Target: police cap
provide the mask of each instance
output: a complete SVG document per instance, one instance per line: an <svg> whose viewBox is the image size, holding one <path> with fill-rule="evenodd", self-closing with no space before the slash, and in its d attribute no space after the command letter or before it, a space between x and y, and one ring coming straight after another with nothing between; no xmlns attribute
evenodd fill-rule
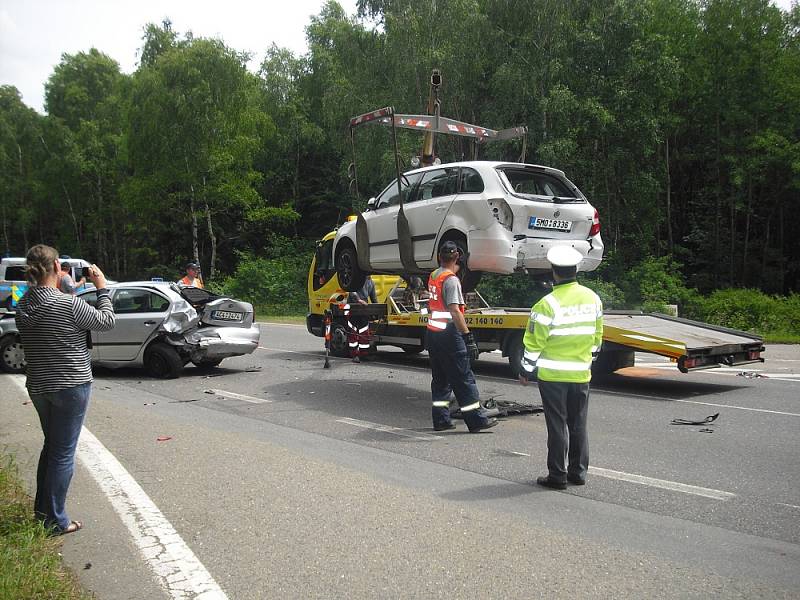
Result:
<svg viewBox="0 0 800 600"><path fill-rule="evenodd" d="M560 267L573 267L578 265L583 259L582 254L573 247L564 245L559 245L551 248L547 253L547 259L553 266Z"/></svg>
<svg viewBox="0 0 800 600"><path fill-rule="evenodd" d="M201 268L200 267L197 263L193 262L188 262L185 267L187 270L190 269L194 269L198 270Z"/></svg>
<svg viewBox="0 0 800 600"><path fill-rule="evenodd" d="M440 258L450 259L455 255L461 255L461 250L455 242L451 241L447 241L442 244L439 250L438 254Z"/></svg>

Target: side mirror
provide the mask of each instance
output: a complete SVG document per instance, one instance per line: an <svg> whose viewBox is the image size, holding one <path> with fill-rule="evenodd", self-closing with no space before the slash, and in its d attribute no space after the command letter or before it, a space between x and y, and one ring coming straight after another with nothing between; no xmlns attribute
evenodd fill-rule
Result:
<svg viewBox="0 0 800 600"><path fill-rule="evenodd" d="M376 197L372 197L368 200L367 205L367 209L370 210L374 210L376 206Z"/></svg>

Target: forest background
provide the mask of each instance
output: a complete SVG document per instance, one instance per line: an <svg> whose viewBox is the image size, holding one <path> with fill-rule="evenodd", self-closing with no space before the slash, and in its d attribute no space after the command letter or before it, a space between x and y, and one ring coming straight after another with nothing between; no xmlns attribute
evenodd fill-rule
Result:
<svg viewBox="0 0 800 600"><path fill-rule="evenodd" d="M14 86L0 86L0 209L2 253L17 256L39 241L100 264L113 279L176 278L186 260L198 259L210 286L254 302L262 315L300 313L306 308L306 275L315 242L392 180L394 160L387 132L377 127L358 136L359 199L351 196L347 170L353 159L347 125L351 116L389 105L406 114L424 111L432 67L443 71L442 115L492 128L528 125L527 161L563 169L599 210L606 253L601 269L585 277L610 307L655 309L678 303L682 315L769 334L772 340L800 341L800 235L795 235L800 213L800 6L786 12L762 0L359 0L357 16L349 17L336 2L330 0L305 28L309 51L301 56L272 45L255 75L245 68L249 57L221 41L174 31L169 21L144 27L137 71L129 75L99 49L63 56L45 85L45 116L26 106ZM486 277L479 288L489 301L507 305L530 305L535 291L526 276ZM521 155L519 141L487 147L481 158L515 160ZM462 159L467 149L459 140L440 139L442 160ZM421 136L401 131L400 152L406 161L419 152Z"/></svg>

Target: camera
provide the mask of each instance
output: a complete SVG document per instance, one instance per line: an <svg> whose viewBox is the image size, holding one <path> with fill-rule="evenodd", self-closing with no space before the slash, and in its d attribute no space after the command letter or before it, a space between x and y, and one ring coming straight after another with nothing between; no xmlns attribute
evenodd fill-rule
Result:
<svg viewBox="0 0 800 600"><path fill-rule="evenodd" d="M89 278L90 276L91 271L91 267L85 266L83 268L82 266L81 276L85 278Z"/></svg>

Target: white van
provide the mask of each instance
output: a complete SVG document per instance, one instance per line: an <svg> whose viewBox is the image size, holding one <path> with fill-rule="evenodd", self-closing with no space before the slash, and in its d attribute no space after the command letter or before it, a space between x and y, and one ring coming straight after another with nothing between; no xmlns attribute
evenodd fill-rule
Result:
<svg viewBox="0 0 800 600"><path fill-rule="evenodd" d="M13 312L17 302L27 290L28 284L25 278L25 271L26 259L17 257L8 257L0 259L0 312ZM70 265L70 276L76 281L80 280L83 267L87 267L92 264L82 259L62 258L60 263ZM88 283L84 286L79 287L77 291L93 287L92 283Z"/></svg>

